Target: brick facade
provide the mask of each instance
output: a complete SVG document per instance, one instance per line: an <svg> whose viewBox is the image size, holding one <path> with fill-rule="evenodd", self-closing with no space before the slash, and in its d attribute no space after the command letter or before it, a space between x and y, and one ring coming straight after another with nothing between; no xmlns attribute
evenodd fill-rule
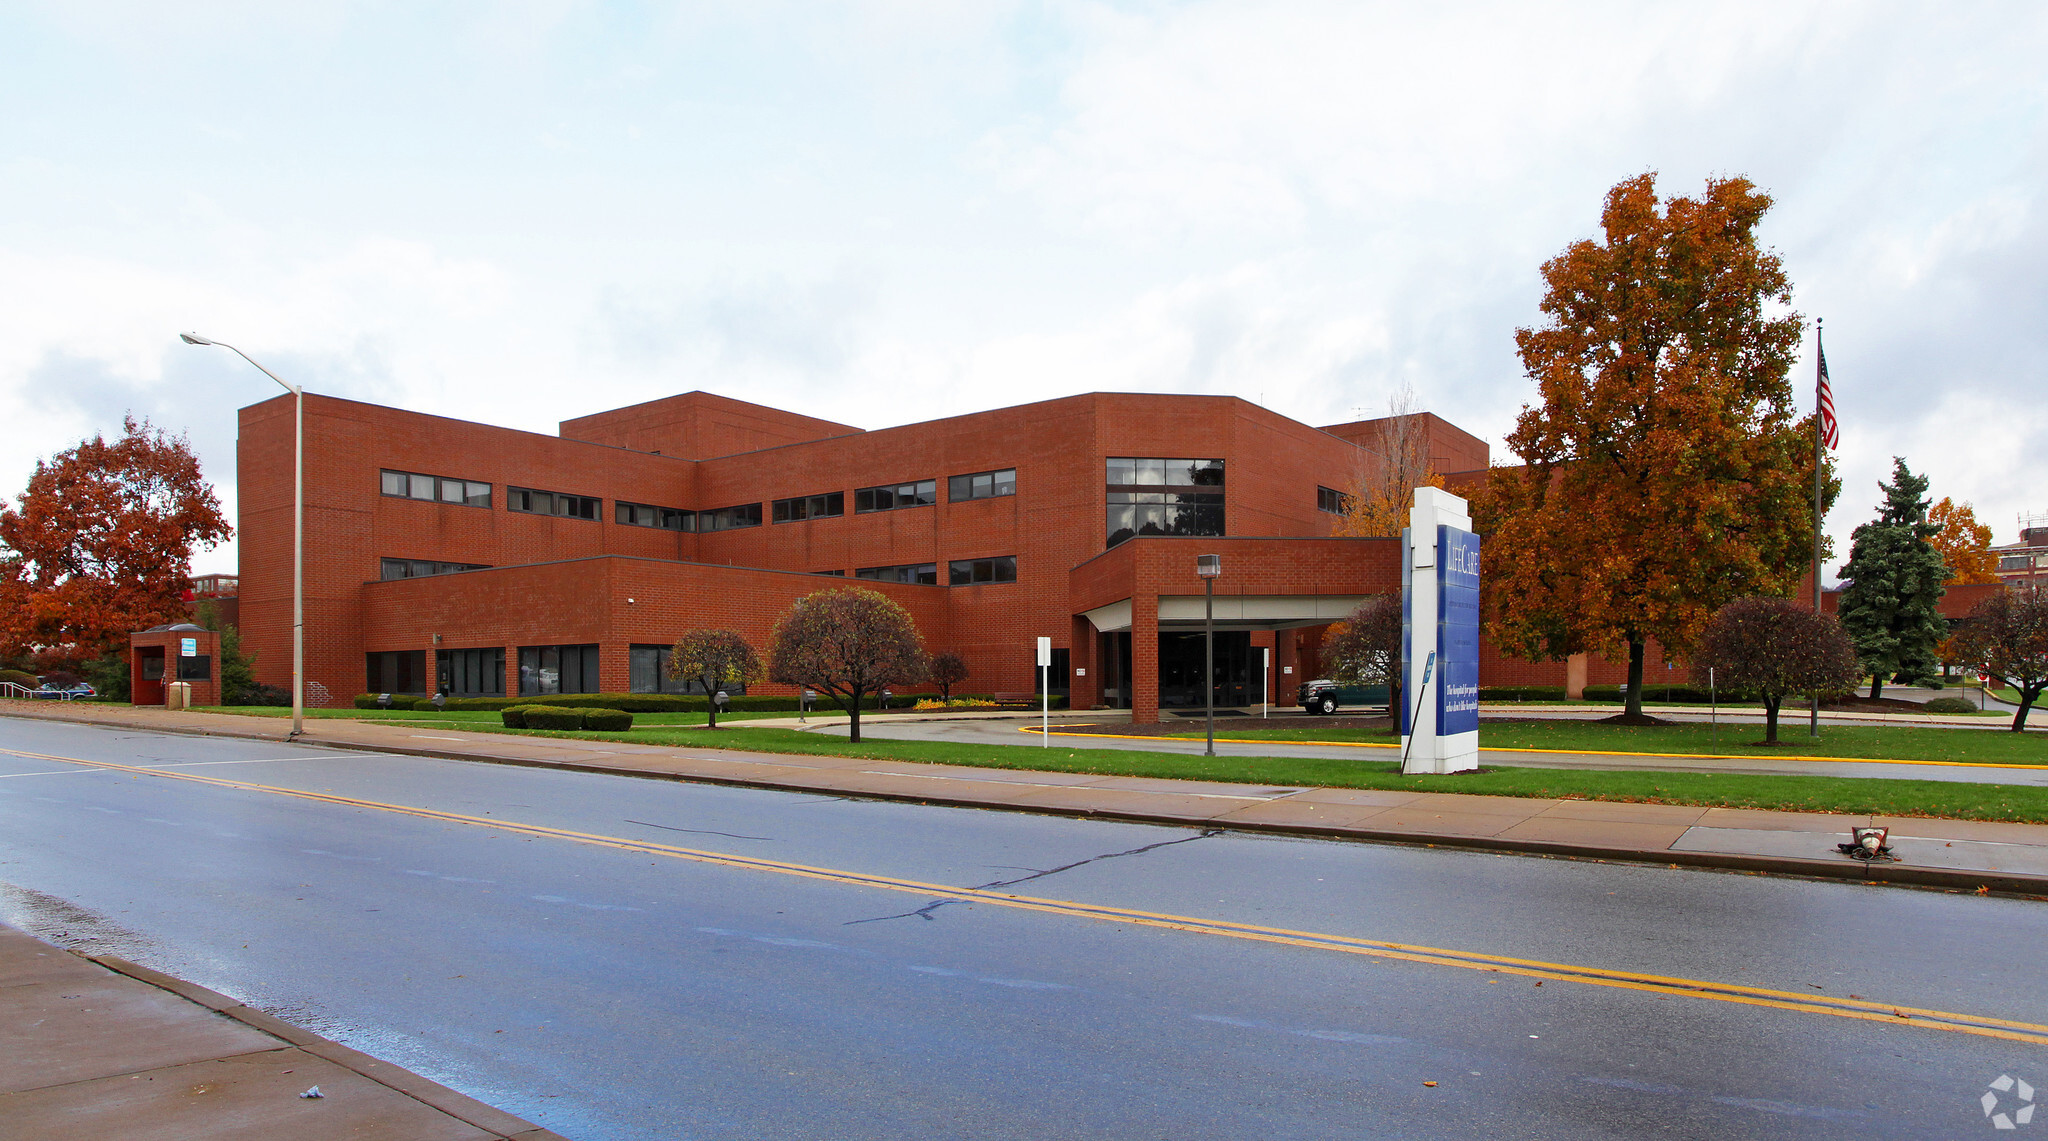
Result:
<svg viewBox="0 0 2048 1141"><path fill-rule="evenodd" d="M306 400L306 672L340 701L366 687L366 653L504 648L509 679L520 646L598 644L601 688L627 690L629 645L666 644L695 626L730 626L761 647L775 618L802 594L858 580L904 604L932 650L955 650L970 663L969 691L1034 690L1033 646L1042 634L1069 653L1074 703L1086 707L1100 694L1097 634L1083 612L1128 597L1135 647L1156 633L1160 597L1200 595L1194 554L1224 554L1220 593L1346 597L1398 588L1398 541L1325 539L1334 516L1317 509L1317 487L1340 487L1375 434L1372 421L1319 430L1232 397L1094 393L870 432L697 392L564 421L556 437L309 394ZM240 412L241 620L260 682L290 683L292 401L281 396ZM1141 536L1107 551L1105 456L1223 459L1226 538ZM695 512L758 503L761 526L712 532L664 530L615 522L619 501ZM489 508L382 494L381 470L489 483ZM1275 651L1271 696L1284 700L1316 643L1315 629L1253 629L1250 644ZM596 520L509 511L510 486L599 499ZM934 480L936 504L857 514L857 488ZM1017 581L946 586L949 561L1014 556ZM770 523L773 500L832 493L844 495L843 516ZM953 502L949 476L1015 469L1016 494ZM1485 443L1428 416L1433 454L1484 468ZM856 567L937 564L937 587L852 579ZM1156 706L1157 655L1133 652L1130 694L1142 719ZM382 581L382 558L480 565L491 569ZM1565 663L1533 664L1489 658L1489 676L1561 685Z"/></svg>

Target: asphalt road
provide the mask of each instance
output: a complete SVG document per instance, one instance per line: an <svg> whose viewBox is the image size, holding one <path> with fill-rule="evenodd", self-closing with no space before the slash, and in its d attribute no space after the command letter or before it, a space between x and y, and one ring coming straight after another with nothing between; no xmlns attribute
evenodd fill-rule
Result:
<svg viewBox="0 0 2048 1141"><path fill-rule="evenodd" d="M1267 837L854 800L1 719L0 814L0 918L59 943L123 955L238 997L577 1138L1683 1138L1993 1136L1979 1099L2002 1073L2048 1089L2048 908L2037 902L1683 870ZM1890 1014L1903 1006L2036 1025L1954 1033ZM1663 977L1782 992L1699 991ZM924 884L979 888L954 903Z"/></svg>
<svg viewBox="0 0 2048 1141"><path fill-rule="evenodd" d="M1486 732L1481 722L1481 763L1489 766L1542 768L1681 771L1884 778L2048 786L2048 766L1970 766L1885 763L1866 761L1813 761L1782 757L1746 757L1728 760L1624 754L1521 752L1485 748ZM927 720L863 718L863 737L1011 745L1039 743L1037 720ZM1217 755L1240 756L1334 758L1384 762L1398 761L1398 749L1272 742L1245 745L1225 741L1215 744ZM1202 739L1057 735L1052 747L1060 746L1201 754L1207 743ZM815 722L809 731L844 736L848 731L843 722ZM1753 739L1756 730L1752 726L1729 727L1731 736L1740 730ZM1050 723L1054 734L1061 734L1061 721L1055 717ZM1785 740L1797 741L1793 731L1780 728ZM1200 734L1202 722L1191 721L1188 730ZM1293 717L1280 725L1306 722L1307 717ZM1805 733L1803 722L1795 732Z"/></svg>

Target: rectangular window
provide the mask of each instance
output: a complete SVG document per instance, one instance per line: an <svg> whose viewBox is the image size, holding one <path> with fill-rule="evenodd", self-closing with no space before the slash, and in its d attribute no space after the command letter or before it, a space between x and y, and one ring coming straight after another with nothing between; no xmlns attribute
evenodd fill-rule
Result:
<svg viewBox="0 0 2048 1141"><path fill-rule="evenodd" d="M521 647L519 651L519 695L599 692L598 667L598 646L594 644Z"/></svg>
<svg viewBox="0 0 2048 1141"><path fill-rule="evenodd" d="M486 565L445 562L387 557L380 560L380 579L386 581L401 579L425 577L491 568Z"/></svg>
<svg viewBox="0 0 2048 1141"><path fill-rule="evenodd" d="M437 651L437 691L458 697L504 696L504 649L500 647L447 650Z"/></svg>
<svg viewBox="0 0 2048 1141"><path fill-rule="evenodd" d="M698 512L698 530L709 532L760 526L762 522L761 504L753 503L707 511Z"/></svg>
<svg viewBox="0 0 2048 1141"><path fill-rule="evenodd" d="M491 507L491 483L383 469L380 473L380 493L386 496L469 506Z"/></svg>
<svg viewBox="0 0 2048 1141"><path fill-rule="evenodd" d="M994 471L952 476L949 480L949 500L953 502L992 497L1014 495L1016 488L1016 473L1014 468Z"/></svg>
<svg viewBox="0 0 2048 1141"><path fill-rule="evenodd" d="M515 512L592 520L599 519L600 498L542 491L507 486L508 510Z"/></svg>
<svg viewBox="0 0 2048 1141"><path fill-rule="evenodd" d="M1348 508L1349 496L1342 492L1323 486L1317 486L1317 508L1322 511L1342 515Z"/></svg>
<svg viewBox="0 0 2048 1141"><path fill-rule="evenodd" d="M630 672L632 693L703 694L704 690L700 682L694 679L675 679L668 676L673 652L671 646L636 644L630 647ZM745 682L726 683L722 688L730 695L737 696L747 693Z"/></svg>
<svg viewBox="0 0 2048 1141"><path fill-rule="evenodd" d="M825 494L783 499L772 501L772 521L778 523L799 521L811 519L844 515L844 492L835 492Z"/></svg>
<svg viewBox="0 0 2048 1141"><path fill-rule="evenodd" d="M814 575L844 577L846 573L843 569L835 569L833 570L824 570L809 572Z"/></svg>
<svg viewBox="0 0 2048 1141"><path fill-rule="evenodd" d="M696 516L694 512L671 508L617 501L615 505L615 521L620 524L689 532L695 530Z"/></svg>
<svg viewBox="0 0 2048 1141"><path fill-rule="evenodd" d="M1224 534L1224 461L1220 459L1189 459L1110 457L1106 461L1106 518L1107 546L1113 547L1136 535L1174 535L1219 536Z"/></svg>
<svg viewBox="0 0 2048 1141"><path fill-rule="evenodd" d="M1012 582L1016 581L1016 561L1014 556L968 560L956 560L949 563L949 585Z"/></svg>
<svg viewBox="0 0 2048 1141"><path fill-rule="evenodd" d="M938 569L935 563L857 568L854 573L856 578L880 581L927 585L938 585Z"/></svg>
<svg viewBox="0 0 2048 1141"><path fill-rule="evenodd" d="M936 480L924 480L901 484L858 489L855 493L855 512L862 513L936 504Z"/></svg>
<svg viewBox="0 0 2048 1141"><path fill-rule="evenodd" d="M366 654L367 693L393 693L426 694L429 679L425 667L425 652L421 650L372 652Z"/></svg>

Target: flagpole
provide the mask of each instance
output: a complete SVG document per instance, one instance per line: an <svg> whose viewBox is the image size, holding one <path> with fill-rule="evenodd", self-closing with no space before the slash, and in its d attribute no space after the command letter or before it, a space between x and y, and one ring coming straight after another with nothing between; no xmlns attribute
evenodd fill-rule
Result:
<svg viewBox="0 0 2048 1141"><path fill-rule="evenodd" d="M1823 413L1824 349L1822 342L1822 318L1816 317L1816 338L1817 356L1815 385L1814 444L1814 482L1813 503L1814 517L1813 582L1813 602L1816 615L1822 613L1822 474L1824 417ZM1818 738L1818 690L1811 695L1809 737Z"/></svg>

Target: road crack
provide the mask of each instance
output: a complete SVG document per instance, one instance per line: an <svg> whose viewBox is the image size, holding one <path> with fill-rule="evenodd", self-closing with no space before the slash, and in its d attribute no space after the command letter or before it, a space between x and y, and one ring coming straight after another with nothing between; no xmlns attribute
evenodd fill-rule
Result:
<svg viewBox="0 0 2048 1141"><path fill-rule="evenodd" d="M1048 869L1036 870L1025 868L1016 869L1030 871L1028 875L976 885L971 890L989 890L1011 886L1047 877L1102 861L1143 854L1159 849L1209 838L1224 833L1222 829L1208 829L1197 834L1159 842L1121 851L1100 854ZM965 901L949 899L934 901L912 911L898 914L847 921L843 925L855 925L915 917L930 922L938 908Z"/></svg>

